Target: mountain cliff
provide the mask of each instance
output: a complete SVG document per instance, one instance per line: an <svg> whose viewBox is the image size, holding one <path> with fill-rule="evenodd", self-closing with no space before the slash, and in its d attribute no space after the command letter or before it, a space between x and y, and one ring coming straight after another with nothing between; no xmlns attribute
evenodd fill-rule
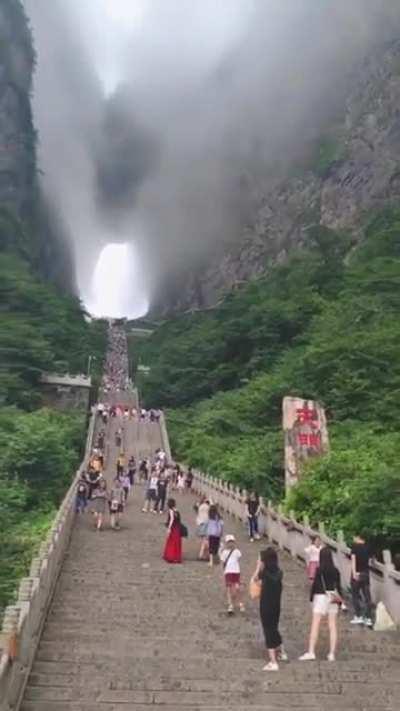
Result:
<svg viewBox="0 0 400 711"><path fill-rule="evenodd" d="M400 192L400 40L376 49L366 58L355 74L345 104L317 143L309 146L303 159L289 169L283 179L269 178L273 186L259 198L254 218L244 229L241 238L235 246L212 254L199 271L192 270L172 288L162 308L156 307L155 311L163 313L214 306L220 299L222 294L244 281L260 276L274 264L284 261L292 250L309 245L311 231L319 226L350 234L350 245L358 242L366 223L375 211L399 202Z"/></svg>
<svg viewBox="0 0 400 711"><path fill-rule="evenodd" d="M3 207L7 207L19 216L25 215L28 210L35 177L35 140L30 101L30 95L33 69L35 59L30 31L21 4L14 0L3 0L0 4L0 145L0 202Z"/></svg>
<svg viewBox="0 0 400 711"><path fill-rule="evenodd" d="M71 289L73 285L73 271L67 242L55 217L44 201L39 185L36 149L36 133L32 116L31 101L32 81L35 62L35 54L29 25L20 0L0 0L0 249L15 252L29 261L39 274Z"/></svg>

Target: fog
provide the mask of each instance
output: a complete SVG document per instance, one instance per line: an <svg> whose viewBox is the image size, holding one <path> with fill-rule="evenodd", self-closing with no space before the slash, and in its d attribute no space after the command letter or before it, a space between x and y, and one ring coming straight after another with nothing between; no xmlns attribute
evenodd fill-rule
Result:
<svg viewBox="0 0 400 711"><path fill-rule="evenodd" d="M202 267L239 238L264 191L285 172L286 166L303 153L340 108L352 72L368 50L398 31L400 14L395 0L334 0L120 0L24 0L32 24L38 57L33 106L40 137L40 160L45 191L64 222L75 258L77 280L82 298L91 310L139 315L147 304L157 303L182 283L189 269ZM99 280L95 268L104 247L117 243L134 245L130 251L118 250Z"/></svg>

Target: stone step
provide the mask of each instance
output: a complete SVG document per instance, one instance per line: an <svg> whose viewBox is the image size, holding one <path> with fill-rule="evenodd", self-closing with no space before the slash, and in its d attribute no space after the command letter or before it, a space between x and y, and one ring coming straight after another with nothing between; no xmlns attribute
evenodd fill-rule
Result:
<svg viewBox="0 0 400 711"><path fill-rule="evenodd" d="M303 651L310 624L309 586L302 566L287 555L280 556L284 574L281 629L291 661L281 665L279 673L270 674L262 672L265 654L257 604L246 600L247 612L228 620L226 613L225 592L221 567L211 570L197 559L199 542L193 534L184 544L184 566L168 566L161 558L165 538L164 517L140 514L145 488L136 486L124 514L122 530L118 533L105 529L100 535L94 531L92 517L88 513L77 521L26 690L22 711L147 711L155 707L168 711L304 711L399 711L398 663L400 646L398 635L378 635L368 630L349 627L349 616L339 616L340 640L337 663L326 662L327 630L323 630L318 648L321 661L311 664L301 663L296 660ZM243 554L242 579L245 594L248 580L254 570L259 550L266 544L250 544L243 525L225 516L226 529L235 533ZM195 532L194 498L177 496L184 522ZM116 452L112 447L108 463L107 478L114 476ZM148 446L146 435L130 449Z"/></svg>
<svg viewBox="0 0 400 711"><path fill-rule="evenodd" d="M176 690L180 691L213 692L218 688L218 692L251 691L261 693L273 691L288 694L312 694L321 693L338 695L342 693L344 688L348 691L360 691L360 684L365 684L361 689L362 696L378 693L382 695L382 682L385 681L386 691L400 693L400 681L393 681L393 672L372 680L368 673L355 675L349 681L340 677L333 681L306 678L302 680L295 677L295 671L286 664L281 666L281 673L277 675L260 674L260 668L248 679L237 677L230 679L227 674L212 679L208 678L198 679L163 678L152 675L147 678L135 678L134 674L126 675L116 672L112 674L108 671L95 670L87 680L83 669L80 674L48 674L32 673L28 689L48 687L60 689L69 689L73 686L77 691L104 687L108 689L151 692Z"/></svg>
<svg viewBox="0 0 400 711"><path fill-rule="evenodd" d="M72 702L42 702L34 702L24 701L20 711L149 711L154 708L154 704L118 703L88 703ZM235 703L234 707L225 704L211 705L182 705L178 707L176 704L161 704L163 711L176 711L179 707L179 711L215 711L259 711L276 711L277 706L267 701L260 705L256 705L249 703L243 705ZM321 701L315 706L308 706L309 711L350 711L365 711L368 707L356 705L352 702L330 706L332 705ZM381 705L376 705L372 707L376 711L398 711L393 706ZM294 711L299 706L293 705L288 706L279 706L280 711Z"/></svg>
<svg viewBox="0 0 400 711"><path fill-rule="evenodd" d="M127 658L107 660L107 665L102 665L95 657L93 660L85 659L81 662L73 661L35 660L33 667L32 674L44 674L50 676L54 674L76 676L85 675L89 678L98 674L129 675L130 678L146 678L154 676L154 665L149 667L145 661L139 661L133 667L131 661ZM170 674L163 674L162 679L188 679L219 679L226 673L232 672L235 678L244 679L244 684L249 675L259 674L262 657L257 660L240 658L231 660L220 659L217 667L212 659L208 656L202 660L196 659L179 660ZM397 662L389 663L383 660L367 661L351 658L344 660L338 659L335 664L329 664L326 660L318 661L314 664L318 676L323 669L324 678L328 681L338 678L348 681L355 681L366 678L371 679L371 672L374 671L374 679L398 679L393 673L398 670ZM291 676L300 679L310 679L310 666L299 662L295 659L288 664L281 665L282 670L289 668ZM181 672L185 672L184 678Z"/></svg>
<svg viewBox="0 0 400 711"><path fill-rule="evenodd" d="M35 687L28 687L25 694L25 701L42 702L75 702L80 703L95 700L100 704L104 703L153 705L157 706L174 705L178 708L185 706L191 707L214 706L222 705L232 709L238 705L260 706L267 702L277 708L286 708L301 709L317 708L321 700L320 692L314 693L288 692L277 693L270 689L260 692L254 689L229 691L225 692L218 689L211 691L188 691L177 689L162 691L142 691L126 689L107 689L104 685L96 688L86 687L78 689ZM393 702L393 694L378 688L374 691L358 686L351 691L355 694L355 708L364 708L366 704L371 708L382 702L387 705ZM347 705L347 701L341 693L323 692L322 699L324 708L340 709Z"/></svg>

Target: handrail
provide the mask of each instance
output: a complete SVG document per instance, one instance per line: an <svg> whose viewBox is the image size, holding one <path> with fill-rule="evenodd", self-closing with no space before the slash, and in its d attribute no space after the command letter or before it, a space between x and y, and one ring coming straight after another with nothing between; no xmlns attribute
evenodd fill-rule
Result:
<svg viewBox="0 0 400 711"><path fill-rule="evenodd" d="M75 495L77 483L83 469L87 467L93 444L96 420L96 409L92 408L89 422L83 461L70 486L56 515L50 530L40 548L38 555L32 560L29 576L21 580L16 604L6 607L0 638L0 711L16 711L19 707L40 638L41 633L58 578L69 541L75 516Z"/></svg>
<svg viewBox="0 0 400 711"><path fill-rule="evenodd" d="M260 527L269 540L298 560L305 561L304 549L310 544L311 538L318 535L324 544L331 548L335 563L340 572L344 586L350 585L351 569L351 552L344 539L343 533L339 532L336 540L326 534L324 524L320 522L317 529L312 528L306 516L301 524L295 518L294 514L285 515L281 506L275 509L270 501L265 503L261 498ZM386 549L383 553L383 563L372 559L370 567L371 592L374 603L383 602L390 615L396 624L400 624L400 572L395 571L390 552ZM224 481L193 470L193 488L198 494L205 495L226 512L242 521L246 519L245 508L247 492Z"/></svg>
<svg viewBox="0 0 400 711"><path fill-rule="evenodd" d="M160 413L159 423L161 434L162 447L166 454L167 461L171 461L172 457L171 456L171 451L169 439L164 412Z"/></svg>

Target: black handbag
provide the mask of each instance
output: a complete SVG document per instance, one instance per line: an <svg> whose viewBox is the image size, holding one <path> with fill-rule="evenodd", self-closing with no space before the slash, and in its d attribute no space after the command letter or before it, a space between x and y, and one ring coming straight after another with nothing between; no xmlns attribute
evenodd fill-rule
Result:
<svg viewBox="0 0 400 711"><path fill-rule="evenodd" d="M183 538L187 538L188 536L188 528L182 523L180 523L180 533Z"/></svg>

